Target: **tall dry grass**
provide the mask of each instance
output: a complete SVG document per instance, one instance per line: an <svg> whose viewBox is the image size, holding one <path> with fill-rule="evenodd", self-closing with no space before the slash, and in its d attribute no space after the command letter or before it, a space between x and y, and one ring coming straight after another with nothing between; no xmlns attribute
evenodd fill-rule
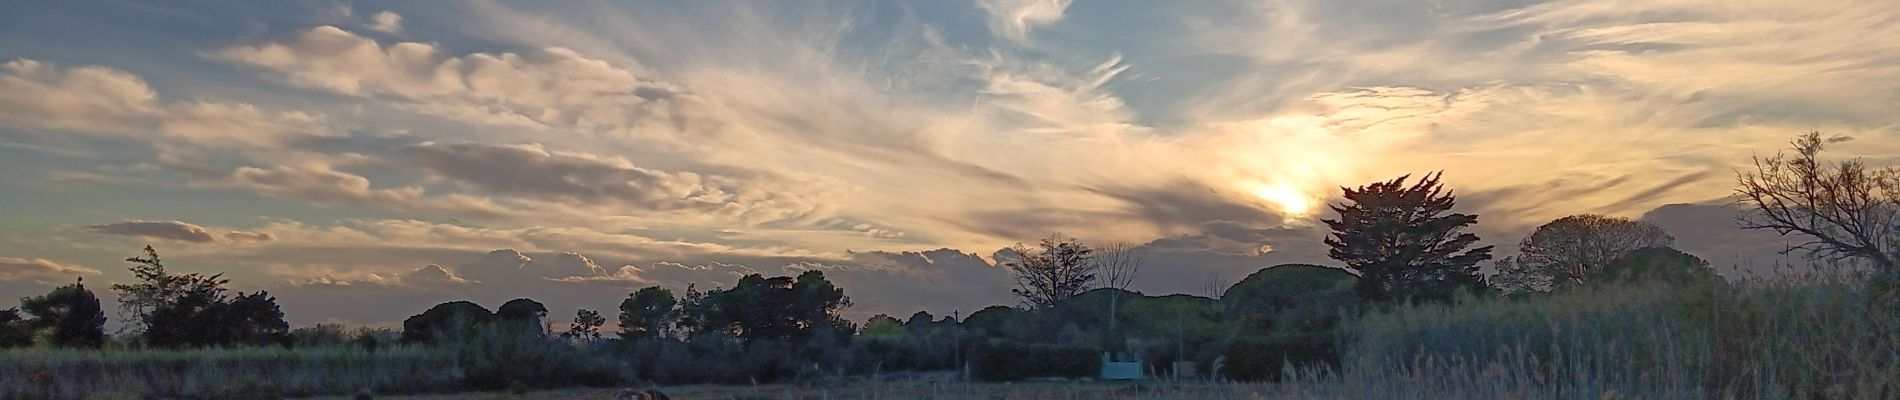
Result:
<svg viewBox="0 0 1900 400"><path fill-rule="evenodd" d="M1883 399L1900 398L1900 307L1869 295L1861 277L1844 273L1824 273L1795 278L1684 287L1649 285L1598 288L1527 298L1466 299L1457 304L1409 305L1369 313L1349 327L1339 371L1307 371L1279 387L1302 397L1416 399L1463 398L1518 398L1595 399L1616 398Z"/></svg>
<svg viewBox="0 0 1900 400"><path fill-rule="evenodd" d="M350 393L365 389L380 393L418 393L458 387L462 375L451 352L417 347L394 347L371 352L359 348L337 347L287 349L278 347L186 350L84 350L32 348L0 351L0 398L60 399L77 398L270 398Z"/></svg>

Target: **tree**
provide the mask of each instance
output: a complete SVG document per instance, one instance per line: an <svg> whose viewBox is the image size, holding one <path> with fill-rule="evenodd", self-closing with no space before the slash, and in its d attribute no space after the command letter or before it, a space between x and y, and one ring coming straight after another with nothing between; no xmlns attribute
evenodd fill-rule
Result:
<svg viewBox="0 0 1900 400"><path fill-rule="evenodd" d="M1679 286L1684 286L1722 282L1712 269L1707 261L1689 254L1668 247L1650 247L1629 252L1611 262L1609 267L1590 277L1587 282L1594 284L1658 283Z"/></svg>
<svg viewBox="0 0 1900 400"><path fill-rule="evenodd" d="M122 319L127 322L124 329L145 338L144 332L154 329L154 315L162 309L174 308L168 312L175 317L192 311L175 307L210 307L211 303L223 301L223 285L229 282L220 275L184 274L171 274L163 264L156 250L148 245L143 248L143 255L125 259L135 265L129 267L134 276L134 283L111 285L111 289L118 293ZM177 304L188 296L197 296L187 299L197 303L182 306ZM197 323L187 315L185 319L173 321L181 323ZM171 328L190 329L189 325Z"/></svg>
<svg viewBox="0 0 1900 400"><path fill-rule="evenodd" d="M422 313L403 320L400 340L405 343L435 343L465 339L471 336L479 325L486 324L493 316L486 308L468 301L454 301L436 305Z"/></svg>
<svg viewBox="0 0 1900 400"><path fill-rule="evenodd" d="M241 292L219 308L219 324L222 330L223 344L247 344L256 345L285 344L290 342L289 328L280 307L274 298L264 290L246 294Z"/></svg>
<svg viewBox="0 0 1900 400"><path fill-rule="evenodd" d="M1325 239L1330 257L1361 273L1356 290L1363 298L1374 301L1393 300L1446 300L1458 291L1483 287L1476 264L1491 258L1492 246L1470 247L1479 240L1477 235L1463 231L1478 220L1474 214L1450 213L1456 198L1439 184L1442 173L1427 174L1414 184L1406 186L1409 175L1356 188L1342 188L1346 202L1329 206L1340 215L1337 220L1322 220L1333 232Z"/></svg>
<svg viewBox="0 0 1900 400"><path fill-rule="evenodd" d="M1541 226L1519 243L1520 254L1512 265L1500 264L1500 272L1542 275L1537 277L1513 277L1506 280L1522 280L1527 285L1536 284L1541 290L1542 282L1546 282L1554 288L1576 286L1586 283L1587 277L1601 273L1614 261L1636 250L1657 247L1671 247L1675 240L1660 227L1649 223L1624 218L1590 214L1583 214L1560 218Z"/></svg>
<svg viewBox="0 0 1900 400"><path fill-rule="evenodd" d="M1738 196L1750 210L1739 219L1744 229L1770 230L1782 235L1797 234L1808 237L1808 241L1790 246L1783 253L1800 250L1815 258L1833 261L1856 259L1868 261L1889 283L1900 273L1895 263L1900 257L1900 167L1870 169L1858 159L1826 164L1818 158L1830 140L1813 131L1791 141L1793 154L1779 153L1771 157L1753 157L1753 171L1737 170Z"/></svg>
<svg viewBox="0 0 1900 400"><path fill-rule="evenodd" d="M549 333L545 321L548 311L543 304L533 300L524 298L517 298L504 303L495 311L495 321L504 325L515 332L528 333L539 335L545 335Z"/></svg>
<svg viewBox="0 0 1900 400"><path fill-rule="evenodd" d="M1109 292L1108 323L1108 333L1112 335L1116 332L1119 315L1117 310L1120 302L1120 296L1136 279L1145 260L1145 256L1130 245L1123 243L1113 243L1101 247L1090 261L1095 264L1094 269L1099 272L1101 282L1105 288L1114 289Z"/></svg>
<svg viewBox="0 0 1900 400"><path fill-rule="evenodd" d="M630 294L628 298L622 301L619 307L619 336L623 339L651 338L663 335L668 331L679 314L676 309L678 302L670 290L656 286L641 289Z"/></svg>
<svg viewBox="0 0 1900 400"><path fill-rule="evenodd" d="M600 329L605 323L605 319L596 311L585 309L579 309L575 318L568 331L562 334L563 337L571 340L592 341L601 339Z"/></svg>
<svg viewBox="0 0 1900 400"><path fill-rule="evenodd" d="M1004 252L1008 260L1002 263L1014 273L1017 287L1011 291L1031 308L1041 310L1048 309L1091 288L1097 277L1096 273L1100 265L1092 261L1094 251L1077 240L1058 233L1042 239L1034 249L1018 243Z"/></svg>
<svg viewBox="0 0 1900 400"><path fill-rule="evenodd" d="M105 342L103 328L106 318L98 298L80 282L56 288L46 295L21 299L20 311L33 317L26 324L35 331L51 329L49 343L61 347L98 348Z"/></svg>

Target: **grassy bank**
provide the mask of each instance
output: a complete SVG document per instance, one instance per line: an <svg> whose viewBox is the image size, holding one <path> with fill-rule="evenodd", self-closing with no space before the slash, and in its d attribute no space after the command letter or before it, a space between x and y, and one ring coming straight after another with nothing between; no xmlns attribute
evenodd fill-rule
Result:
<svg viewBox="0 0 1900 400"><path fill-rule="evenodd" d="M1413 305L1371 312L1350 327L1339 372L1311 372L1286 387L1308 396L1335 398L1559 398L1582 399L1625 398L1893 398L1900 395L1900 313L1891 302L1874 301L1857 279L1819 277L1787 281L1686 287L1656 285L1598 288L1544 296L1471 300L1452 305Z"/></svg>
<svg viewBox="0 0 1900 400"><path fill-rule="evenodd" d="M266 398L344 394L367 388L378 393L420 393L457 387L462 376L451 353L415 347L386 348L373 352L351 347L295 348L258 348L187 350L84 350L26 349L0 351L0 398Z"/></svg>

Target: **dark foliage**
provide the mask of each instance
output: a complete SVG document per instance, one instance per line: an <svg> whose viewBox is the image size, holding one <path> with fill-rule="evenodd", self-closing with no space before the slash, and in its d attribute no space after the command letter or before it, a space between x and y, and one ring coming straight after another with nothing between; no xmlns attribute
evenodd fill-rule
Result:
<svg viewBox="0 0 1900 400"><path fill-rule="evenodd" d="M679 302L675 298L671 290L656 286L639 289L620 303L618 324L620 329L618 335L622 339L630 339L650 338L665 335L671 329L679 314L676 308Z"/></svg>
<svg viewBox="0 0 1900 400"><path fill-rule="evenodd" d="M1286 366L1297 368L1324 367L1337 368L1339 359L1335 336L1327 332L1282 334L1264 337L1244 337L1237 339L1228 346L1221 372L1226 378L1241 381L1278 381L1287 375Z"/></svg>
<svg viewBox="0 0 1900 400"><path fill-rule="evenodd" d="M486 323L492 316L488 309L468 301L455 301L436 305L422 313L405 319L402 324L403 328L401 338L402 343L428 343L460 340L474 336L478 325Z"/></svg>
<svg viewBox="0 0 1900 400"><path fill-rule="evenodd" d="M1477 222L1477 215L1450 213L1455 203L1454 195L1441 187L1439 172L1425 176L1412 185L1405 185L1410 175L1355 188L1343 188L1346 203L1330 206L1340 216L1335 220L1323 220L1333 232L1325 239L1331 257L1362 273L1356 290L1363 298L1374 301L1402 300L1448 300L1459 291L1475 291L1484 287L1476 264L1491 257L1492 246L1472 247L1480 238L1463 230Z"/></svg>
<svg viewBox="0 0 1900 400"><path fill-rule="evenodd" d="M30 346L33 340L33 330L28 321L23 318L18 308L0 309L0 349Z"/></svg>
<svg viewBox="0 0 1900 400"><path fill-rule="evenodd" d="M1044 377L1082 378L1096 376L1099 372L1101 353L1091 347L1030 344L1001 339L988 341L976 347L973 357L972 374L976 379L988 381L1013 381Z"/></svg>
<svg viewBox="0 0 1900 400"><path fill-rule="evenodd" d="M99 348L105 341L103 329L106 318L98 298L80 283L57 287L46 295L21 299L20 311L32 317L26 323L31 331L50 330L49 343L60 347Z"/></svg>

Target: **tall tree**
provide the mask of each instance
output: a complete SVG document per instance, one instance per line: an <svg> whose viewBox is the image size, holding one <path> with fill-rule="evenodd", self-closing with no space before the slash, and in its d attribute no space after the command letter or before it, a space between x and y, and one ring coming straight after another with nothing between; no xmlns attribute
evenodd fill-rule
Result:
<svg viewBox="0 0 1900 400"><path fill-rule="evenodd" d="M1526 272L1543 275L1555 287L1568 287L1584 284L1590 277L1600 274L1616 260L1638 249L1673 246L1675 240L1664 229L1652 224L1626 218L1589 214L1584 214L1560 218L1541 226L1520 242L1517 262L1528 267Z"/></svg>
<svg viewBox="0 0 1900 400"><path fill-rule="evenodd" d="M1356 188L1342 188L1346 202L1330 206L1340 216L1335 220L1322 220L1333 232L1325 239L1331 257L1362 273L1355 290L1367 300L1444 300L1461 290L1477 289L1483 286L1476 264L1491 257L1492 246L1472 247L1480 238L1464 230L1477 222L1476 215L1449 212L1455 204L1453 193L1441 187L1441 172L1427 175L1408 187L1409 175Z"/></svg>
<svg viewBox="0 0 1900 400"><path fill-rule="evenodd" d="M99 299L80 282L56 288L46 295L21 299L20 310L33 317L26 323L35 330L51 329L50 343L61 347L98 348L104 343L103 325L106 319Z"/></svg>
<svg viewBox="0 0 1900 400"><path fill-rule="evenodd" d="M1043 239L1034 248L1018 243L1005 252L1006 260L1002 263L1014 273L1017 287L1011 291L1032 309L1048 309L1091 288L1096 280L1099 264L1093 262L1094 250L1074 238L1057 233Z"/></svg>
<svg viewBox="0 0 1900 400"><path fill-rule="evenodd" d="M1117 330L1119 315L1118 310L1122 292L1126 291L1138 276L1145 261L1145 256L1134 247L1125 243L1112 243L1100 247L1090 261L1095 264L1094 268L1098 273L1103 287L1110 289L1108 299L1108 334L1114 335Z"/></svg>
<svg viewBox="0 0 1900 400"><path fill-rule="evenodd" d="M640 289L630 294L628 298L622 301L619 307L619 336L623 339L634 339L659 337L667 333L679 315L676 308L678 302L670 290L657 286L653 286Z"/></svg>
<svg viewBox="0 0 1900 400"><path fill-rule="evenodd" d="M1791 142L1792 154L1779 152L1771 157L1754 157L1754 169L1737 171L1738 195L1751 210L1740 219L1742 228L1774 231L1780 235L1799 234L1810 239L1783 251L1801 250L1816 258L1831 260L1860 259L1868 262L1890 283L1900 272L1900 225L1900 167L1870 168L1857 159L1830 163L1821 161L1820 156L1829 140L1816 131L1798 137Z"/></svg>
<svg viewBox="0 0 1900 400"><path fill-rule="evenodd" d="M570 340L593 341L601 339L600 329L605 323L605 319L598 312L586 309L579 309L568 331L561 335Z"/></svg>

